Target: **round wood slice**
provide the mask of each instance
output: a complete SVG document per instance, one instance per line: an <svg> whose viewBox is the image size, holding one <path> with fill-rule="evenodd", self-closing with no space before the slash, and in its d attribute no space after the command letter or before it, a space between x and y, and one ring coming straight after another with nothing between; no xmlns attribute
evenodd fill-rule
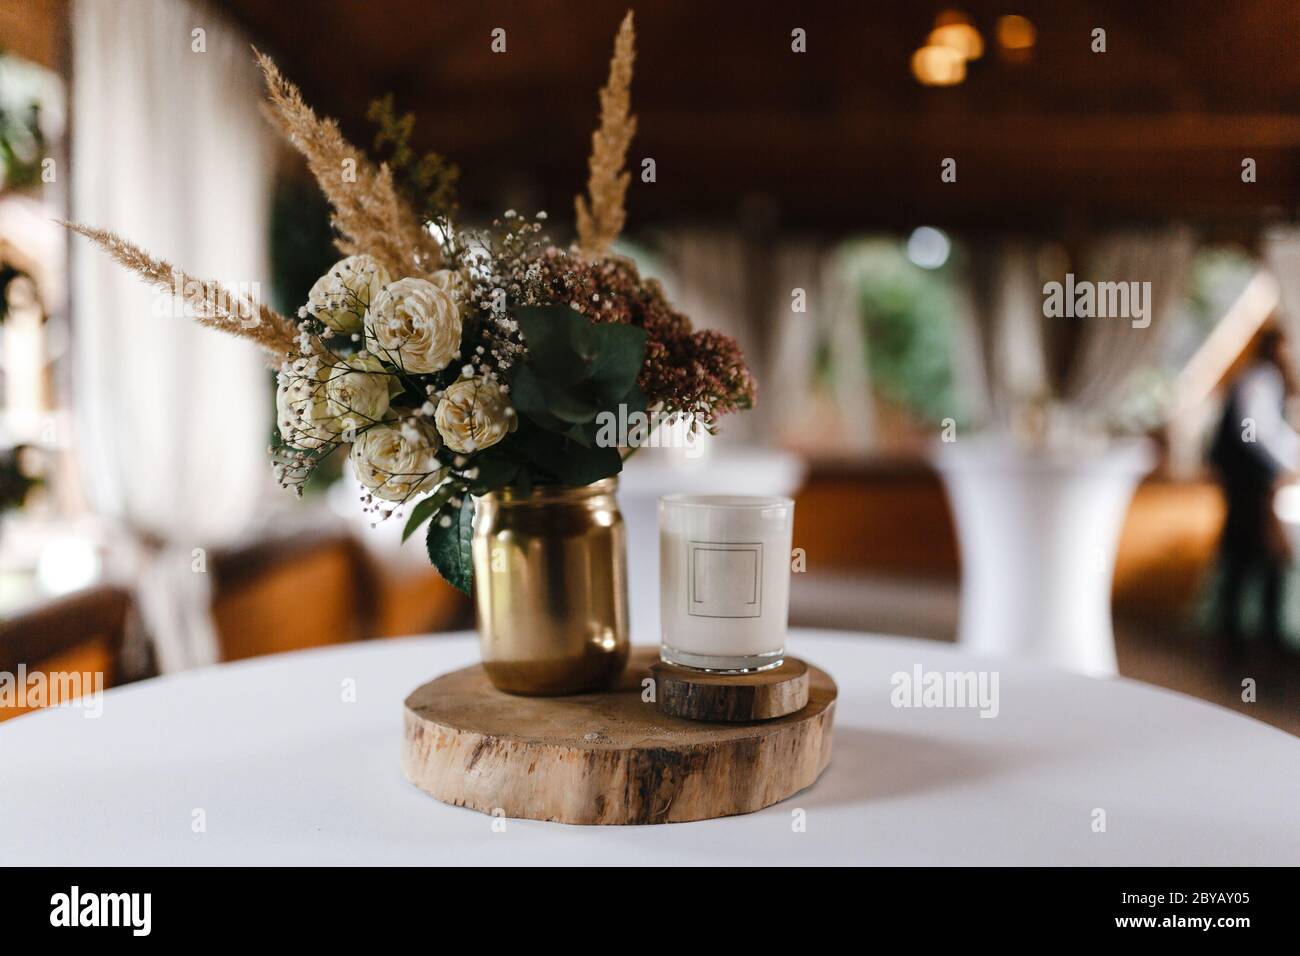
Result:
<svg viewBox="0 0 1300 956"><path fill-rule="evenodd" d="M752 721L773 719L801 710L809 701L809 669L804 661L787 657L782 665L773 669L749 674L727 675L705 673L658 661L650 666L655 679L657 703L662 712L683 718L708 721Z"/></svg>
<svg viewBox="0 0 1300 956"><path fill-rule="evenodd" d="M808 665L808 704L796 713L759 723L708 724L661 713L644 692L658 648L636 648L617 687L608 691L552 698L512 696L492 687L480 665L446 674L416 689L405 701L402 765L404 774L415 785L443 802L505 816L582 824L649 824L698 820L757 811L810 786L829 762L836 685L827 673Z"/></svg>

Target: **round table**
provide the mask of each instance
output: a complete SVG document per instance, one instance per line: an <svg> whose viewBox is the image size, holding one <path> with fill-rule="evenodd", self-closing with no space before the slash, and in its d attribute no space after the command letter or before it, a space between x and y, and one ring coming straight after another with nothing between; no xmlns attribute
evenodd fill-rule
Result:
<svg viewBox="0 0 1300 956"><path fill-rule="evenodd" d="M932 642L818 631L795 631L789 649L829 671L840 684L830 766L813 787L754 814L694 823L633 827L586 827L496 818L438 803L403 780L398 760L403 698L429 677L476 661L476 643L466 634L362 643L238 662L157 679L106 692L98 719L79 709L45 710L0 724L0 864L833 864L1294 864L1300 860L1300 740L1270 726L1185 696L1121 679L1100 680L1013 662L976 659ZM997 674L996 716L983 717L978 707L897 706L907 689L898 674L916 679L931 674Z"/></svg>

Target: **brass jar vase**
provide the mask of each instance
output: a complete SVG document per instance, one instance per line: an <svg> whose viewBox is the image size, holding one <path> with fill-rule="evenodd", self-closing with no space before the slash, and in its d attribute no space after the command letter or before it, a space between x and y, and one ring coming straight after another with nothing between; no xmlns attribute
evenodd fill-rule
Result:
<svg viewBox="0 0 1300 956"><path fill-rule="evenodd" d="M573 694L610 686L622 673L629 653L625 529L615 496L618 481L611 477L584 487L545 486L521 496L507 489L477 498L473 537L473 554L477 618L483 666L493 685L506 692L534 696Z"/></svg>

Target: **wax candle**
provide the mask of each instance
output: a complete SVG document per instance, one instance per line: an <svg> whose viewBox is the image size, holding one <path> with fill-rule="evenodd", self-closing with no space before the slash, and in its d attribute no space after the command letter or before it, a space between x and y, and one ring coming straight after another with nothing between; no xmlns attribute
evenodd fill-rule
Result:
<svg viewBox="0 0 1300 956"><path fill-rule="evenodd" d="M790 498L729 495L669 495L659 500L661 583L661 658L671 663L715 672L741 673L774 667L782 664L788 618L793 502Z"/></svg>

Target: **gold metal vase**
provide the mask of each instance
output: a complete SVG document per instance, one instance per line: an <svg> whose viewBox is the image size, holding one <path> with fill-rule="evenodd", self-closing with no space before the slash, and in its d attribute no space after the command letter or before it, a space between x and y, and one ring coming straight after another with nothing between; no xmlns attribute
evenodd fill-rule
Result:
<svg viewBox="0 0 1300 956"><path fill-rule="evenodd" d="M476 609L483 667L495 687L510 693L534 696L573 694L610 686L623 671L629 653L625 529L615 496L618 479L608 478L584 487L543 486L523 496L506 489L477 498L473 540Z"/></svg>

